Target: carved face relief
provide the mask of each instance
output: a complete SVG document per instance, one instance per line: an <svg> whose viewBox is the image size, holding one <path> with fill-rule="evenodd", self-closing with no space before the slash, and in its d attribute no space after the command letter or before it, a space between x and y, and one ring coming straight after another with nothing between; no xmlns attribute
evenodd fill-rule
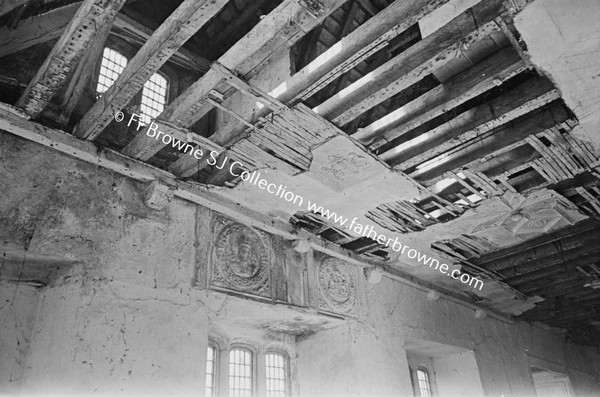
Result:
<svg viewBox="0 0 600 397"><path fill-rule="evenodd" d="M354 277L347 264L340 260L335 258L327 258L321 264L319 270L319 308L325 310L342 314L351 314L355 313L356 290Z"/></svg>
<svg viewBox="0 0 600 397"><path fill-rule="evenodd" d="M232 223L225 226L218 235L215 244L212 257L213 263L213 276L212 281L213 285L221 286L244 291L268 295L270 269L269 262L270 258L269 249L263 237L248 227L238 224Z"/></svg>

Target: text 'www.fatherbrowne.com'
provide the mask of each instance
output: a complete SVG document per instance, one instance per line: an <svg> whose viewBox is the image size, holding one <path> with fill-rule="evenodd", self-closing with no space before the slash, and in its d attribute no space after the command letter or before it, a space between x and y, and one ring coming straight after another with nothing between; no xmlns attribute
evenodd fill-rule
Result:
<svg viewBox="0 0 600 397"><path fill-rule="evenodd" d="M165 145L170 145L174 148L199 160L205 159L206 163L218 169L223 169L227 163L231 175L239 178L245 182L291 203L323 217L341 227L352 231L360 236L369 238L380 244L384 245L418 263L434 269L445 275L477 289L482 290L484 282L458 269L450 270L450 266L399 242L398 237L388 238L384 234L378 233L372 225L364 225L358 222L359 218L355 217L351 219L323 207L315 202L308 200L290 190L284 185L272 183L261 177L261 173L256 171L249 172L244 167L243 163L236 161L229 161L228 156L221 156L221 153L213 150L206 154L201 148L176 138L170 133L166 133L160 130L158 124L152 121L146 126L140 115L134 113L130 117L127 127L135 123L137 131L145 126L145 135L161 142ZM120 123L126 116L120 111L115 114L115 120Z"/></svg>

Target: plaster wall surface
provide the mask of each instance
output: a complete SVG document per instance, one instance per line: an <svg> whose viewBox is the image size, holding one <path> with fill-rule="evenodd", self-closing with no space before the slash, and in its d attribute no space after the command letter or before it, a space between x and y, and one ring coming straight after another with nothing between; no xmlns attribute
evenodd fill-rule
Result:
<svg viewBox="0 0 600 397"><path fill-rule="evenodd" d="M30 286L13 283L0 282L0 394L15 392L20 388L24 371L27 365L27 355L29 351L31 336L35 319L36 308L39 295L37 289Z"/></svg>
<svg viewBox="0 0 600 397"><path fill-rule="evenodd" d="M52 394L202 394L208 335L220 334L231 343L258 340L261 350L274 343L290 353L297 379L293 386L296 395L413 395L405 346L408 340L424 340L474 352L484 396L534 396L530 370L531 357L559 367L572 378L573 388L583 396L598 394L597 379L600 372L600 359L594 351L568 344L560 337L524 324L509 324L490 318L475 320L472 310L444 300L428 302L426 293L385 278L376 286L361 282L358 317L339 327L302 338L294 345L294 340L266 332L248 331L249 325L235 327L240 298L212 299L206 292L192 287L198 249L206 249L210 237L209 210L176 199L162 211L149 210L142 202L143 185L5 134L1 136L4 150L2 179L6 186L0 214L36 214L29 217L18 215L10 226L17 243L25 244L31 252L82 261L38 292L20 288L14 306L2 320L3 329L1 357L9 357L9 372L23 380L22 392ZM17 338L30 339L30 347L14 347ZM267 305L244 300L244 304L259 307L271 314ZM2 289L3 300L15 291ZM1 387L9 387L3 377Z"/></svg>
<svg viewBox="0 0 600 397"><path fill-rule="evenodd" d="M526 6L515 18L515 24L525 42L532 61L537 68L555 82L567 104L580 120L581 125L572 132L580 138L588 140L600 147L600 74L598 66L600 62L600 2L593 0L566 1L562 0L536 0Z"/></svg>
<svg viewBox="0 0 600 397"><path fill-rule="evenodd" d="M568 343L559 335L519 322L512 324L489 317L476 320L473 310L445 300L427 301L426 291L420 291L385 277L378 285L367 285L366 300L359 319L350 322L347 329L340 328L326 331L299 341L297 348L299 359L299 382L302 395L328 396L332 395L413 396L407 364L406 345L418 340L431 344L448 345L447 354L434 358L433 364L442 370L437 385L441 396L471 395L502 396L536 396L530 368L532 361L541 360L548 366L553 365L569 376L578 396L592 396L600 394L598 383L600 376L600 357L595 350ZM452 351L463 350L475 360L467 360ZM371 335L368 339L361 334ZM322 349L327 345L327 353Z"/></svg>

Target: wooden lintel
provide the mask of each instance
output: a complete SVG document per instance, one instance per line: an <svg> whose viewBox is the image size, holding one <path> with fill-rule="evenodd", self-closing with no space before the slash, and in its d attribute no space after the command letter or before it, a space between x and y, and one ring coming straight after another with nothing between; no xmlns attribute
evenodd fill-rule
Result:
<svg viewBox="0 0 600 397"><path fill-rule="evenodd" d="M161 25L127 65L113 84L82 118L75 129L74 134L79 137L89 140L94 140L106 127L113 120L115 112L121 110L139 91L147 80L194 34L212 18L227 2L226 0L205 0L201 1L193 0L185 0Z"/></svg>
<svg viewBox="0 0 600 397"><path fill-rule="evenodd" d="M64 84L95 36L103 26L112 24L117 14L126 0L84 0L46 59L17 102L17 106L23 108L31 117L37 117Z"/></svg>

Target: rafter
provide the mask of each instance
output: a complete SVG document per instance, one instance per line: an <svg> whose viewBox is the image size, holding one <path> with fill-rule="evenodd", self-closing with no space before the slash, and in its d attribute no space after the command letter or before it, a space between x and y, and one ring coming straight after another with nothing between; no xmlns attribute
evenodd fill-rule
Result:
<svg viewBox="0 0 600 397"><path fill-rule="evenodd" d="M523 71L527 68L525 64L511 48L505 48L440 86L433 89L411 102L356 132L353 137L365 143L376 141L369 146L373 149L377 149L399 137L452 109L482 94Z"/></svg>
<svg viewBox="0 0 600 397"><path fill-rule="evenodd" d="M21 21L16 29L11 29L7 26L0 27L0 58L23 50L32 46L55 39L60 36L75 14L82 2L75 3L53 9L45 13L29 17Z"/></svg>
<svg viewBox="0 0 600 397"><path fill-rule="evenodd" d="M416 83L439 67L458 57L476 42L487 38L495 48L495 44L488 35L502 31L500 27L494 22L490 22L503 6L500 0L483 2L456 17L452 21L424 39L415 44L372 72L367 74L314 109L318 113L328 118L338 126L344 126L367 111ZM476 12L478 16L477 21L473 16Z"/></svg>
<svg viewBox="0 0 600 397"><path fill-rule="evenodd" d="M435 157L459 145L477 138L488 132L560 98L560 91L552 89L552 85L545 79L533 79L500 97L489 102L469 110L443 124L396 147L385 152L380 156L383 160L394 164L396 159L406 159L395 165L397 169L406 170ZM444 137L446 140L437 145ZM416 146L415 142L420 142Z"/></svg>
<svg viewBox="0 0 600 397"><path fill-rule="evenodd" d="M272 12L261 20L250 32L228 50L217 62L238 75L245 76L249 75L266 60L283 49L290 47L306 33L316 26L343 3L343 0L331 0L323 3L324 9L316 17L303 5L295 0L286 0ZM222 75L213 69L211 69L170 104L157 120L157 124L164 122L176 125L185 130L210 111L214 107L205 100L212 90L226 92L229 88ZM156 139L148 138L142 130L123 151L134 158L147 159L151 157L165 145L156 144ZM189 170L197 165L197 161L182 156L173 166L173 170ZM212 139L215 143L220 144L220 139Z"/></svg>
<svg viewBox="0 0 600 397"><path fill-rule="evenodd" d="M31 117L37 117L66 81L67 76L71 73L101 27L107 25L111 25L126 0L84 0L75 15L53 48L50 53L17 102L17 106L23 108Z"/></svg>
<svg viewBox="0 0 600 397"><path fill-rule="evenodd" d="M193 0L185 0L165 21L155 32L128 64L113 84L83 117L75 129L74 134L78 137L93 141L113 119L115 112L121 109L137 94L144 84L172 55L181 46L206 23L226 4L228 0L205 0L201 1Z"/></svg>
<svg viewBox="0 0 600 397"><path fill-rule="evenodd" d="M68 123L72 114L84 92L91 76L94 71L94 67L103 50L105 43L110 31L110 25L106 25L99 31L89 49L83 56L71 78L68 85L62 102L60 108L60 113L58 122L63 125Z"/></svg>
<svg viewBox="0 0 600 397"><path fill-rule="evenodd" d="M290 103L307 98L388 44L389 41L407 29L421 18L447 2L449 0L419 0L409 3L402 0L397 0L345 37L275 89L269 93L283 103ZM213 134L210 138L221 145L233 144L243 134L245 127L240 123L230 123ZM253 117L261 117L267 115L269 110L263 109L256 112L253 107L243 109L237 113L247 120ZM191 170L198 164L182 156L174 165L180 170ZM196 117L200 114L205 114L210 108L203 111L195 110ZM196 104L202 97L194 97ZM403 16L399 20L398 15Z"/></svg>

